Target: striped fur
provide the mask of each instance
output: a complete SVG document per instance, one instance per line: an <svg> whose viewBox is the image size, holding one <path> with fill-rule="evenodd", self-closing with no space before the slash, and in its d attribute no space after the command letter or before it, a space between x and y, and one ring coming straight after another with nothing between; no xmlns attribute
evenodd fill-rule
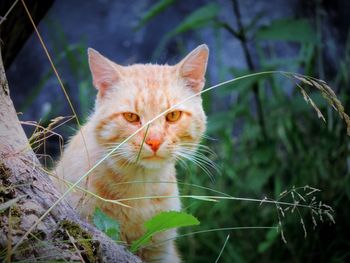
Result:
<svg viewBox="0 0 350 263"><path fill-rule="evenodd" d="M93 50L89 49L89 61L94 85L98 90L95 108L88 121L78 133L71 139L55 169L59 177L74 183L94 164L142 125L170 107L203 88L208 54L208 48L203 44L193 51L177 65L171 66L167 65L139 64L128 66L119 66ZM181 157L180 152L190 152L195 150L205 130L206 117L202 108L201 96L197 96L192 100L177 107L182 113L180 119L173 123L168 122L164 115L151 124L145 137L145 128L123 145L109 158L94 170L92 174L79 185L106 199L116 200L135 197L156 196L178 196L178 190L176 178L175 163ZM122 240L129 244L145 233L144 222L162 211L181 210L180 200L176 198L158 198L124 201L130 208L102 201L76 190L69 195L70 202L80 212L81 216L90 220L95 207L99 207L107 214L120 222ZM169 263L181 261L172 240L157 246L157 242L177 236L175 229L153 236L151 247L140 249L139 256L146 262L165 262ZM124 117L124 112L132 112L140 117L140 123L129 123ZM140 150L144 137L160 143L159 149L155 152L146 142ZM57 185L62 192L66 189L66 184L56 180ZM139 162L135 161L140 151ZM85 149L83 135L86 143Z"/></svg>

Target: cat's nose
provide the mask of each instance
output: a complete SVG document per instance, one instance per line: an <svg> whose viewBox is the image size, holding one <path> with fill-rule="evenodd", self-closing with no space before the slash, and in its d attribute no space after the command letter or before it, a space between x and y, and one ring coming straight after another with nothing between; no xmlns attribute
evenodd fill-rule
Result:
<svg viewBox="0 0 350 263"><path fill-rule="evenodd" d="M156 152L159 148L161 144L161 141L158 139L148 139L147 141L146 139L146 144L150 146L153 151Z"/></svg>

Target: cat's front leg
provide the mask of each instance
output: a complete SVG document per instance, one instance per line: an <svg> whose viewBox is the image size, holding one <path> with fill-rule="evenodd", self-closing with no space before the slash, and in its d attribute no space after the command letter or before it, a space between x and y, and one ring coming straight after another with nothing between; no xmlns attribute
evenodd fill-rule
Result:
<svg viewBox="0 0 350 263"><path fill-rule="evenodd" d="M155 246L151 246L148 248L141 249L141 250L138 254L138 256L142 258L146 263L164 263L162 262L169 263L180 263L181 261L179 254L177 251L175 244L173 241L168 241L167 243Z"/></svg>

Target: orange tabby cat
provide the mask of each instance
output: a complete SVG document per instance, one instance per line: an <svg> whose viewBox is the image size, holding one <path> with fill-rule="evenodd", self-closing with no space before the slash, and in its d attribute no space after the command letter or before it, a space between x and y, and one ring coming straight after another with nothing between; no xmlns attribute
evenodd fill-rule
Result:
<svg viewBox="0 0 350 263"><path fill-rule="evenodd" d="M121 66L109 60L93 49L88 49L89 61L94 85L98 90L95 108L88 121L76 135L69 142L56 168L59 177L71 182L75 182L105 155L144 124L172 106L202 89L205 82L204 78L209 51L207 45L201 45L194 50L179 63L173 66L166 65L140 64ZM165 116L160 117L151 124L147 132L145 128L120 147L111 157L97 167L80 186L106 199L114 200L134 197L157 196L178 196L175 166L176 160L194 153L206 126L206 117L202 108L202 101L199 95L187 102L180 105ZM96 206L120 222L121 238L129 244L145 233L144 222L162 211L181 210L179 198L159 198L124 201L130 208L102 201L75 189L69 196L69 202L78 209L83 217L90 219ZM165 262L169 263L181 261L173 241L157 244L159 242L176 236L176 229L157 234L151 240L152 244L138 253L145 262ZM68 185L55 181L61 191L65 191ZM146 132L146 136L139 158L137 159Z"/></svg>

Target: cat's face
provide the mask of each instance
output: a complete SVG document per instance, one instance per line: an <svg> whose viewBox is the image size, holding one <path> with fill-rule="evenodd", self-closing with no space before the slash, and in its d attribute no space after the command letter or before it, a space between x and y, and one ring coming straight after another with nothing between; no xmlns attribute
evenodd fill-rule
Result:
<svg viewBox="0 0 350 263"><path fill-rule="evenodd" d="M171 107L182 101L186 98L200 91L203 87L208 54L208 48L202 44L178 64L174 66L162 65L140 64L124 67L112 62L93 50L89 49L89 61L94 83L99 92L97 98L95 112L92 117L94 125L96 139L102 148L107 152L115 147L136 131L143 125ZM109 160L108 164L125 165L136 164L148 168L158 168L171 161L181 158L194 151L205 130L206 118L202 106L201 96L197 96L187 102L177 106L168 113L161 116L130 139L117 150Z"/></svg>

